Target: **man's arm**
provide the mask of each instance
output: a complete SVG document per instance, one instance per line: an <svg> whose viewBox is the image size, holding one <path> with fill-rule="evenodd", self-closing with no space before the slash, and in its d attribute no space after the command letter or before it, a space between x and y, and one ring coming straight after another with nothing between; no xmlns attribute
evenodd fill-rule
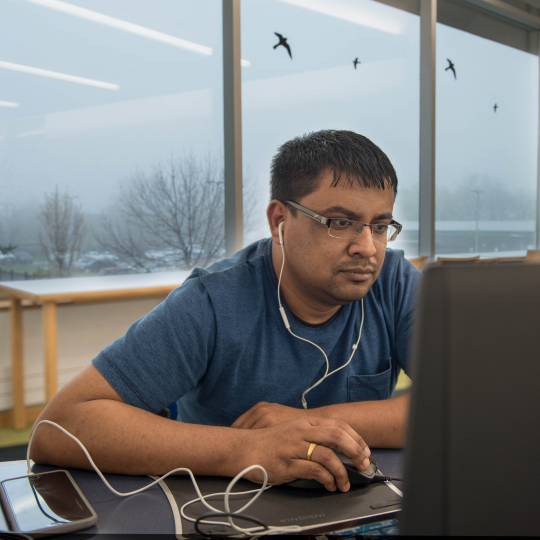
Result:
<svg viewBox="0 0 540 540"><path fill-rule="evenodd" d="M405 445L406 428L410 398L409 394L384 400L339 404L323 407L310 412L316 416L320 416L324 418L332 418L346 422L362 436L369 446L383 448L401 448Z"/></svg>
<svg viewBox="0 0 540 540"><path fill-rule="evenodd" d="M51 400L38 419L53 421L81 440L100 469L105 472L144 475L160 475L179 467L189 468L196 475L218 475L232 477L249 465L260 464L267 470L270 483L280 484L298 478L314 478L331 490L338 488L346 492L349 488L347 474L342 464L332 451L322 446L337 446L348 455L359 468L366 469L369 465L367 458L370 453L363 440L353 429L342 422L320 418L307 417L260 430L241 430L224 427L196 425L169 420L126 404L95 367L90 364ZM79 446L55 427L44 424L37 430L31 449L31 457L36 463L90 469L90 464ZM307 461L307 451L311 442L321 444L313 452L312 461ZM253 481L262 481L261 471L252 471L245 477Z"/></svg>
<svg viewBox="0 0 540 540"><path fill-rule="evenodd" d="M257 404L241 416L233 423L232 427L248 429L269 427L291 419L307 416L313 416L338 420L349 424L357 433L361 433L369 447L396 448L404 447L409 403L409 394L401 396L384 400L338 404L312 409L298 409L277 404L261 402Z"/></svg>

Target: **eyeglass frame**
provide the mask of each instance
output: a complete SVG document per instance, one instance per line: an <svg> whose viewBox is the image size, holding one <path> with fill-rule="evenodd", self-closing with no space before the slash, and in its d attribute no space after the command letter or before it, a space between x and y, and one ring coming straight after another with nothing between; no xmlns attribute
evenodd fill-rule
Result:
<svg viewBox="0 0 540 540"><path fill-rule="evenodd" d="M377 241L377 242L386 244L390 241L382 242L373 238L373 231L372 227L378 224L368 224L359 222L355 220L351 220L347 218L328 218L314 212L294 202L288 200L284 203L290 205L307 217L314 219L322 224L327 225L329 236L335 238L346 240L352 240L358 237L362 232L365 227L369 227L373 241ZM344 219L353 223L357 223L360 225L356 230L358 231L355 237L350 239L334 236L330 234L330 228L332 221L342 220ZM403 226L393 219L388 225L391 225L397 229L396 238L400 233L403 227ZM391 242L395 240L390 240Z"/></svg>

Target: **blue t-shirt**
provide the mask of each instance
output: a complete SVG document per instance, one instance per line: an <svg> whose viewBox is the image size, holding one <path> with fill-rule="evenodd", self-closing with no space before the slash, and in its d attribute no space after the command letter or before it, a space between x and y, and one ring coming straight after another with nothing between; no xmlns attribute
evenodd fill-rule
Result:
<svg viewBox="0 0 540 540"><path fill-rule="evenodd" d="M280 316L277 295L277 280L272 263L271 238L249 245L230 259L219 262L207 269L195 269L183 285L170 293L166 300L130 327L127 333L102 351L93 361L94 365L127 403L155 413L177 400L179 420L191 423L229 426L242 414L258 402L265 401L300 408L302 393L325 375L326 363L322 353L312 345L290 335ZM360 343L349 365L331 376L306 395L308 408L348 402L386 399L392 395L400 369L407 371L409 335L417 285L422 274L397 250L387 249L380 275L364 299L365 319ZM318 327L310 327L297 320L285 305L288 318L294 333L319 345L328 355L331 371L346 363L357 340L361 318L361 301L356 301L341 308L330 320Z"/></svg>

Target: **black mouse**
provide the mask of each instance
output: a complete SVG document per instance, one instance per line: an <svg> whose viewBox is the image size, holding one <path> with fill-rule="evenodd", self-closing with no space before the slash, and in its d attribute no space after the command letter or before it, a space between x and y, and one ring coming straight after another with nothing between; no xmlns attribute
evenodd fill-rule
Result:
<svg viewBox="0 0 540 540"><path fill-rule="evenodd" d="M351 487L364 487L376 482L383 482L388 478L378 472L378 468L376 462L370 458L370 467L364 471L359 470L354 464L352 460L337 448L331 448L336 454L345 467L347 471ZM287 486L306 489L318 489L326 487L316 480L310 479L297 479L282 485Z"/></svg>

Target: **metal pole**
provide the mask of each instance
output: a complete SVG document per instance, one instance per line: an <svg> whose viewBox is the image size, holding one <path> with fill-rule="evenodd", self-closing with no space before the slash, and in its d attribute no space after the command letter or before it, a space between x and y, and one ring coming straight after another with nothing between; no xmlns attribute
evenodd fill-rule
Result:
<svg viewBox="0 0 540 540"><path fill-rule="evenodd" d="M0 208L3 208L3 220L2 218L6 245L6 247L11 245L10 238L10 230L11 208L14 206L13 203L0 203Z"/></svg>
<svg viewBox="0 0 540 540"><path fill-rule="evenodd" d="M537 193L536 216L536 249L540 251L540 105L539 107L539 113L538 126L539 130L538 135L538 149L537 182ZM538 49L539 59L540 64L540 38L539 40L539 45ZM539 105L540 103L540 94L539 96Z"/></svg>
<svg viewBox="0 0 540 540"><path fill-rule="evenodd" d="M223 89L224 111L224 161L225 221L225 243L226 257L230 257L243 247L243 215L242 184L242 129L241 106L241 62L240 17L240 0L223 0Z"/></svg>
<svg viewBox="0 0 540 540"><path fill-rule="evenodd" d="M483 192L484 192L484 190L472 189L471 191L476 193L476 222L475 243L475 253L478 254L479 252L479 194Z"/></svg>
<svg viewBox="0 0 540 540"><path fill-rule="evenodd" d="M475 245L475 253L479 254L478 238L479 218L479 193L480 192L476 191L476 224Z"/></svg>
<svg viewBox="0 0 540 540"><path fill-rule="evenodd" d="M527 30L532 30L536 31L540 30L540 19L538 16L518 7L511 5L505 1L499 0L461 0L464 2L470 4L487 11L510 22L517 23L526 27ZM521 3L539 7L540 7L538 0L527 0L527 2Z"/></svg>
<svg viewBox="0 0 540 540"><path fill-rule="evenodd" d="M436 40L437 0L420 0L420 169L419 192L419 255L434 258L435 254L435 124L436 72L435 64Z"/></svg>

